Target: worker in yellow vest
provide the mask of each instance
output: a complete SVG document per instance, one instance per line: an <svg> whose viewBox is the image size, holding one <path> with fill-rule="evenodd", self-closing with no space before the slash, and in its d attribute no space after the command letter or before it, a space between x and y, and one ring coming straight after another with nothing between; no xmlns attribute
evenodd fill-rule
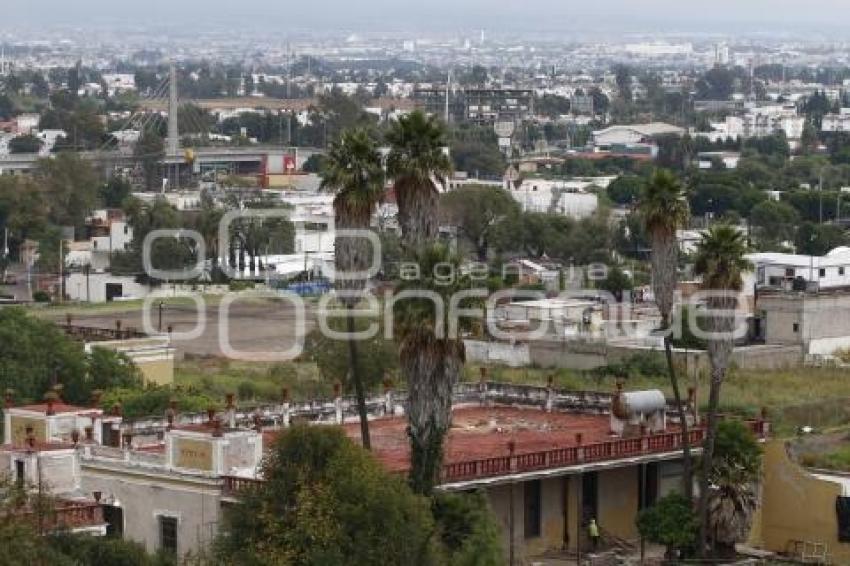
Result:
<svg viewBox="0 0 850 566"><path fill-rule="evenodd" d="M600 536L599 528L596 522L595 518L591 518L588 525L588 534L591 541L593 550L596 551L598 548Z"/></svg>

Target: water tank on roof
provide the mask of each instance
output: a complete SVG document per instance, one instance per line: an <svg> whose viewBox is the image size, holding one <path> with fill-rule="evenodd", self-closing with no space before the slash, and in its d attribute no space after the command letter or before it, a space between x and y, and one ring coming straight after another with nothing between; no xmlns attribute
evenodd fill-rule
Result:
<svg viewBox="0 0 850 566"><path fill-rule="evenodd" d="M658 390L652 390L629 392L624 392L620 383L612 400L611 413L611 432L620 436L629 436L639 434L644 427L653 433L666 431L666 400L663 393Z"/></svg>
<svg viewBox="0 0 850 566"><path fill-rule="evenodd" d="M648 390L644 391L638 391L621 393L622 404L628 415L643 414L666 410L666 400L663 393L659 390Z"/></svg>

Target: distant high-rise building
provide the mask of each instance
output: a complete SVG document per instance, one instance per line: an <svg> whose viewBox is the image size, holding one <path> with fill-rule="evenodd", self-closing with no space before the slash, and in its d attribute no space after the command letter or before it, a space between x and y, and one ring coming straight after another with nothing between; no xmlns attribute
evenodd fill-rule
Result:
<svg viewBox="0 0 850 566"><path fill-rule="evenodd" d="M715 46L715 65L726 66L730 64L731 58L730 49L728 45L724 43L720 43Z"/></svg>

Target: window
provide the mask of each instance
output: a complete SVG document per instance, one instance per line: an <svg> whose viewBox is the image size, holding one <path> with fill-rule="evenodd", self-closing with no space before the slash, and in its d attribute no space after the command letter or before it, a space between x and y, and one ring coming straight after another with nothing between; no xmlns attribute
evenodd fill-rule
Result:
<svg viewBox="0 0 850 566"><path fill-rule="evenodd" d="M838 275L840 276L844 276L845 274L845 268L842 266L838 268Z"/></svg>
<svg viewBox="0 0 850 566"><path fill-rule="evenodd" d="M159 519L160 549L171 554L177 554L177 527L178 521L176 517L160 516Z"/></svg>
<svg viewBox="0 0 850 566"><path fill-rule="evenodd" d="M826 274L826 269L824 268L820 268L819 271L819 276L820 278L824 278Z"/></svg>
<svg viewBox="0 0 850 566"><path fill-rule="evenodd" d="M15 460L15 476L16 482L19 487L24 485L25 481L25 465L24 461L20 460Z"/></svg>
<svg viewBox="0 0 850 566"><path fill-rule="evenodd" d="M541 484L540 480L532 480L524 483L524 534L525 538L534 538L541 536Z"/></svg>
<svg viewBox="0 0 850 566"><path fill-rule="evenodd" d="M785 271L785 276L793 278L795 275L795 270L792 268L786 268Z"/></svg>
<svg viewBox="0 0 850 566"><path fill-rule="evenodd" d="M793 331L794 333L798 333L799 331L799 323L793 323Z"/></svg>

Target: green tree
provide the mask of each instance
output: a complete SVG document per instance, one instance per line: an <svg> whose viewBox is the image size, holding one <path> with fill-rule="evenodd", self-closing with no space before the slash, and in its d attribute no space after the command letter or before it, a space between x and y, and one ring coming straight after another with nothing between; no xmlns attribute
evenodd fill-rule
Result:
<svg viewBox="0 0 850 566"><path fill-rule="evenodd" d="M697 98L707 100L728 100L734 92L735 75L731 70L723 66L717 65L704 74L702 78L696 82Z"/></svg>
<svg viewBox="0 0 850 566"><path fill-rule="evenodd" d="M103 390L118 386L138 386L140 382L138 370L125 356L107 350L97 349L90 354L85 353L81 343L73 341L53 324L28 315L22 308L0 309L0 388L14 390L16 398L25 402L40 402L44 395L56 384L62 385L62 398L69 403L86 404L90 401L92 391L97 389Z"/></svg>
<svg viewBox="0 0 850 566"><path fill-rule="evenodd" d="M637 201L645 184L645 180L635 175L622 175L609 184L606 190L608 197L615 203L622 205L631 205Z"/></svg>
<svg viewBox="0 0 850 566"><path fill-rule="evenodd" d="M91 164L75 153L62 153L51 159L44 159L39 161L35 175L46 198L50 220L55 224L61 226L73 226L76 234L83 234L86 218L98 204L98 178Z"/></svg>
<svg viewBox="0 0 850 566"><path fill-rule="evenodd" d="M12 100L8 95L4 94L0 94L0 120L9 120L14 114L15 110L15 106Z"/></svg>
<svg viewBox="0 0 850 566"><path fill-rule="evenodd" d="M615 297L617 301L622 301L624 292L633 290L633 283L631 277L627 274L619 267L615 265L609 268L606 278L598 284L599 288L611 293Z"/></svg>
<svg viewBox="0 0 850 566"><path fill-rule="evenodd" d="M142 132L134 147L134 156L138 164L142 170L146 190L157 188L160 182L160 172L161 162L165 155L165 146L162 137L153 128L146 128Z"/></svg>
<svg viewBox="0 0 850 566"><path fill-rule="evenodd" d="M711 371L707 432L703 448L703 466L701 471L699 508L700 528L699 549L701 557L705 551L708 539L708 502L710 474L713 464L714 447L717 430L721 389L726 376L734 345L736 319L737 295L743 286L742 275L752 267L745 257L747 247L745 237L742 232L730 225L720 224L711 227L698 245L695 261L695 272L702 277L702 288L711 293L706 302L706 326L709 331L707 349Z"/></svg>
<svg viewBox="0 0 850 566"><path fill-rule="evenodd" d="M685 226L689 218L689 206L680 182L673 173L665 170L657 170L645 187L639 203L639 210L652 246L651 264L652 274L651 286L661 315L661 326L664 333L664 342L669 374L682 430L683 458L683 492L688 500L692 500L692 464L687 419L678 381L673 363L670 331L671 315L674 304L674 296L678 278L678 252L677 230Z"/></svg>
<svg viewBox="0 0 850 566"><path fill-rule="evenodd" d="M132 187L128 180L120 176L115 175L102 185L99 192L99 196L102 203L105 207L112 208L118 208L122 207L126 200L132 193Z"/></svg>
<svg viewBox="0 0 850 566"><path fill-rule="evenodd" d="M513 221L520 213L519 205L507 191L497 188L478 185L467 185L441 195L439 205L442 221L455 226L459 235L463 236L474 249L479 261L486 261L490 244L491 236L499 223Z"/></svg>
<svg viewBox="0 0 850 566"><path fill-rule="evenodd" d="M337 229L364 232L370 231L372 215L383 194L384 180L381 158L376 145L366 130L347 130L332 144L328 154L321 188L334 192L335 225ZM370 450L369 428L363 376L359 372L357 344L355 337L355 319L353 310L362 299L366 278L352 274L367 272L377 251L373 249L370 241L361 235L343 236L337 235L335 239L335 284L338 291L350 294L339 299L346 309L350 371L357 400L363 446Z"/></svg>
<svg viewBox="0 0 850 566"><path fill-rule="evenodd" d="M9 153L15 154L38 153L42 146L42 141L36 136L29 134L20 135L9 140L8 145Z"/></svg>
<svg viewBox="0 0 850 566"><path fill-rule="evenodd" d="M641 536L654 543L664 545L666 549L666 558L674 560L690 553L695 545L698 527L698 521L692 509L691 500L678 493L671 493L658 501L652 506L640 512L637 521L637 525Z"/></svg>
<svg viewBox="0 0 850 566"><path fill-rule="evenodd" d="M750 223L753 229L754 235L761 249L768 250L788 241L794 240L796 226L799 222L799 216L796 210L785 202L765 201L753 207L750 218Z"/></svg>
<svg viewBox="0 0 850 566"><path fill-rule="evenodd" d="M848 242L846 231L840 226L829 224L825 224L821 225L810 222L804 222L798 226L795 242L797 253L809 255L821 256L838 247L846 245Z"/></svg>
<svg viewBox="0 0 850 566"><path fill-rule="evenodd" d="M242 564L344 564L359 565L388 564L435 564L439 555L439 545L434 534L436 528L427 499L414 495L401 479L385 472L367 452L350 441L340 428L299 425L286 430L276 440L262 466L263 483L255 489L243 493L242 500L225 511L222 532L216 544L217 555L223 563Z"/></svg>
<svg viewBox="0 0 850 566"><path fill-rule="evenodd" d="M505 563L501 542L501 531L489 507L485 493L480 490L469 493L446 493L435 495L433 502L433 513L439 528L440 538L448 555L447 563L451 566L499 566Z"/></svg>
<svg viewBox="0 0 850 566"><path fill-rule="evenodd" d="M177 560L164 554L151 555L146 552L144 545L132 541L115 538L100 537L83 534L59 533L43 538L48 548L55 553L60 565L65 563L79 565L118 566L176 566Z"/></svg>
<svg viewBox="0 0 850 566"><path fill-rule="evenodd" d="M492 128L488 128L465 125L452 129L450 137L449 146L454 170L468 172L470 176L499 177L503 175L507 165L503 154L498 145L498 139L495 132Z"/></svg>

